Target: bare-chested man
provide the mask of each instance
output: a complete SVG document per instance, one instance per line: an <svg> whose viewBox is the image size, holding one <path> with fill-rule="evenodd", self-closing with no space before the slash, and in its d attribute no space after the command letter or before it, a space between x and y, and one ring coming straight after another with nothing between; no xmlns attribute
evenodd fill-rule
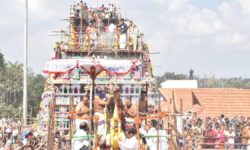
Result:
<svg viewBox="0 0 250 150"><path fill-rule="evenodd" d="M76 116L79 117L88 117L89 115L90 110L89 107L89 100L88 96L84 96L76 107ZM75 122L76 126L76 130L78 130L81 123L84 122L89 122L86 120L80 119L76 119Z"/></svg>
<svg viewBox="0 0 250 150"><path fill-rule="evenodd" d="M144 90L141 94L141 98L139 100L139 107L138 105L139 109L138 112L139 110L139 115L142 116L146 116L147 112L147 94Z"/></svg>
<svg viewBox="0 0 250 150"><path fill-rule="evenodd" d="M132 104L131 99L127 98L125 101L125 107L124 111L125 111L126 122L129 121L129 122L132 121L133 122L135 117L137 116L137 112L136 107Z"/></svg>
<svg viewBox="0 0 250 150"><path fill-rule="evenodd" d="M97 125L97 134L100 138L98 143L99 144L101 145L105 143L106 136L107 132L107 128L106 117L105 108L108 104L108 101L107 103L106 98L102 99L98 96L95 96L94 105L95 112L95 116L98 116L99 118Z"/></svg>
<svg viewBox="0 0 250 150"><path fill-rule="evenodd" d="M141 92L141 96L139 100L138 109L138 114L140 117L144 117L147 116L148 108L148 101L147 92L143 91ZM145 124L147 120L141 120L142 127L143 125L144 127L144 123Z"/></svg>

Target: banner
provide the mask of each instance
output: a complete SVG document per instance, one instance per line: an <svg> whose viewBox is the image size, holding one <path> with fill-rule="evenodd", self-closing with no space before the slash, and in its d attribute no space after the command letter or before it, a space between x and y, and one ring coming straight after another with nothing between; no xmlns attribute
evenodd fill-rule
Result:
<svg viewBox="0 0 250 150"><path fill-rule="evenodd" d="M45 73L67 73L71 71L72 69L77 68L83 68L88 71L90 70L90 67L94 66L98 69L96 70L103 70L110 74L124 75L131 72L137 66L141 65L142 64L138 61L136 60L130 61L132 60L117 60L97 59L59 59L57 60L50 60L47 62L43 71Z"/></svg>
<svg viewBox="0 0 250 150"><path fill-rule="evenodd" d="M104 71L105 70L107 73L112 74L123 75L128 73L132 71L135 66L135 62L134 64L131 60L102 60L100 63L100 65Z"/></svg>
<svg viewBox="0 0 250 150"><path fill-rule="evenodd" d="M43 72L46 73L66 73L72 69L74 69L76 65L76 62L78 61L71 59L57 59L53 60L50 60L46 62Z"/></svg>

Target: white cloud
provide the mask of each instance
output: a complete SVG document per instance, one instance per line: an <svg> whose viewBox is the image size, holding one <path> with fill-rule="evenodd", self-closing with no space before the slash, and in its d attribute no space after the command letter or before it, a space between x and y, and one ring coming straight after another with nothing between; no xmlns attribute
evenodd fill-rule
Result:
<svg viewBox="0 0 250 150"><path fill-rule="evenodd" d="M241 54L242 52L250 54L249 47L250 49L250 30L248 29L250 24L250 13L247 12L250 10L250 1L246 0L240 0L224 1L214 9L203 8L199 8L187 0L181 1L172 0L165 4L166 10L160 12L157 19L163 22L162 28L156 30L151 38L156 39L161 38L159 44L155 44L158 40L152 40L150 41L152 49L161 51L163 57L159 58L154 57L154 64L158 64L161 60L165 65L158 71L164 73L166 70L171 71L187 72L189 68L193 68L199 72L208 73L213 72L222 76L241 76L236 72L242 72L247 73L244 71L232 71L238 67L243 70L247 69L244 59L246 57ZM232 66L232 70L227 70L227 66ZM250 76L250 72L242 76ZM238 62L232 61L233 56L234 58ZM225 55L231 57L224 57Z"/></svg>
<svg viewBox="0 0 250 150"><path fill-rule="evenodd" d="M164 0L149 0L153 3L160 4L160 5L164 5L169 1Z"/></svg>
<svg viewBox="0 0 250 150"><path fill-rule="evenodd" d="M221 12L224 13L230 13L231 9L232 11L232 7L228 2L224 2L218 7Z"/></svg>
<svg viewBox="0 0 250 150"><path fill-rule="evenodd" d="M185 10L192 9L192 5L189 5L189 1L191 0L171 0L169 1L167 2L169 3L165 3L167 6L168 11L171 12L180 12L180 10L187 11Z"/></svg>
<svg viewBox="0 0 250 150"><path fill-rule="evenodd" d="M243 14L248 15L249 15L250 11L250 1L248 0L239 0L240 6L241 4L242 9L241 9Z"/></svg>
<svg viewBox="0 0 250 150"><path fill-rule="evenodd" d="M145 36L152 51L161 52L161 55L152 56L154 65L158 66L162 64L160 69L155 68L155 73L160 74L167 71L186 72L191 68L198 72L203 74L210 73L218 74L222 76L250 76L250 72L244 71L249 69L250 62L245 60L246 56L250 56L250 32L249 28L250 24L250 0L226 0L212 9L199 7L191 0L129 0L123 1L111 0L119 4L124 15L131 19L140 26L142 32L146 32ZM69 6L72 1L52 0L30 0L29 8L30 14L30 48L29 46L30 66L40 73L45 62L50 56L54 38L48 37L51 31L59 29L68 24L59 20L68 16ZM0 16L1 20L0 27L1 32L0 37L1 42L0 47L8 59L15 60L22 60L22 50L23 20L24 0L10 0L8 1L0 1L1 11ZM86 3L96 6L96 2L89 0ZM231 66L238 69L228 70L226 66ZM107 1L98 1L99 5L103 2L108 3ZM245 74L237 74L237 72L242 72Z"/></svg>

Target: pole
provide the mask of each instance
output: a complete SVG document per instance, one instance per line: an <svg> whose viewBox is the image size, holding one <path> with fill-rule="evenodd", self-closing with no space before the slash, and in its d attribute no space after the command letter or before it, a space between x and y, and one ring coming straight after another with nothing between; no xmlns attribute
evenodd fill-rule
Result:
<svg viewBox="0 0 250 150"><path fill-rule="evenodd" d="M73 120L74 119L70 118L69 126L70 130L69 129L70 133L70 139L71 139L72 139L73 135L73 129L72 131L73 127ZM74 100L73 96L70 96L70 109L69 107L70 112L73 112L74 110ZM70 140L69 144L71 146L69 146L71 149L72 145L72 141L73 140ZM61 147L61 145L58 146Z"/></svg>
<svg viewBox="0 0 250 150"><path fill-rule="evenodd" d="M82 22L83 18L81 14L80 18L80 22L81 20L80 25L80 31L79 35L80 33L79 38L79 44L80 46L78 47L82 48L83 46L83 23ZM81 11L82 11L82 10L81 9ZM80 54L81 56L81 53Z"/></svg>
<svg viewBox="0 0 250 150"><path fill-rule="evenodd" d="M90 99L90 132L91 130L90 134L91 134L93 130L92 131L93 125L93 119L92 121L93 115L93 102L95 95L94 91L95 87L94 88L95 81L95 77L92 77L91 75L92 84L91 84ZM91 150L91 138L89 138L89 150Z"/></svg>
<svg viewBox="0 0 250 150"><path fill-rule="evenodd" d="M55 115L55 112L56 98L54 94L49 103L49 119L48 128L47 143L47 150L53 150L54 146L54 133L55 117L54 119Z"/></svg>
<svg viewBox="0 0 250 150"><path fill-rule="evenodd" d="M25 0L25 9L24 26L24 57L23 74L23 126L26 126L27 124L27 113L28 115L27 106L28 102L27 97L27 59L28 43L28 0Z"/></svg>
<svg viewBox="0 0 250 150"><path fill-rule="evenodd" d="M146 117L148 115L148 100L147 98L146 105ZM149 86L147 81L146 84L146 94L148 98L148 86ZM145 120L145 122L147 122L147 118Z"/></svg>
<svg viewBox="0 0 250 150"><path fill-rule="evenodd" d="M157 131L157 150L161 150L159 149L160 147L159 143L160 139L159 137L160 123L159 125L160 121L160 116L158 116L157 121L158 121L157 128L158 128ZM161 112L160 107L160 99L158 99L158 112ZM157 102L157 97L156 100Z"/></svg>

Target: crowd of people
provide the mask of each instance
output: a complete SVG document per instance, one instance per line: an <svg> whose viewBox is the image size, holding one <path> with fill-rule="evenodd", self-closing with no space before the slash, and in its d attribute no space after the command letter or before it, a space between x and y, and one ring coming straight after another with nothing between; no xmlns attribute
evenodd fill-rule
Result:
<svg viewBox="0 0 250 150"><path fill-rule="evenodd" d="M108 6L102 5L98 8L89 8L86 3L81 2L76 4L78 5L73 5L73 6L70 18L70 34L67 34L70 38L69 42L56 42L54 48L55 54L54 58L58 59L62 57L63 53L68 49L77 49L88 50L92 49L119 50L119 49L124 50L128 50L133 51L137 50L140 51L147 50L147 46L143 39L143 33L140 33L138 27L132 22L134 21L128 20L123 18L119 15L117 7L113 4L109 4Z"/></svg>
<svg viewBox="0 0 250 150"><path fill-rule="evenodd" d="M140 122L140 126L136 127L135 120L137 116L145 117L148 113L147 106L147 94L143 91L137 106L133 103L129 97L122 101L120 95L120 87L113 88L113 93L109 95L101 91L97 91L93 104L93 112L91 112L90 107L89 95L86 94L81 100L79 104L77 105L75 110L77 117L75 121L76 128L76 132L72 140L73 145L72 149L77 150L82 147L88 148L90 144L87 137L94 133L90 129L97 128L93 131L97 131L98 141L97 143L98 147L109 148L119 148L122 150L135 150L139 148L139 143L144 147L148 147L152 150L157 149L157 145L161 149L167 149L168 146L167 141L168 138L167 131L162 129L162 124L155 119L143 120ZM82 118L90 116L90 112L91 113L99 118L97 123L92 128L89 119L84 119ZM158 140L160 144L157 144L157 140L157 135L162 136Z"/></svg>
<svg viewBox="0 0 250 150"><path fill-rule="evenodd" d="M176 135L177 146L181 149L186 149L190 150L197 149L227 149L231 150L236 149L250 149L250 118L241 116L233 117L228 117L222 114L219 116L214 118L208 117L204 118L200 118L198 114L190 112L185 116L181 116L183 123L182 132L172 136L168 135L168 130L163 128L164 122L153 119L144 120L139 123L139 128L136 128L135 119L136 116L144 117L149 115L149 113L147 102L147 96L146 92L142 92L139 101L136 106L128 97L123 102L120 97L120 92L119 88L116 88L111 95L105 93L100 91L96 93L93 106L94 110L93 114L99 118L96 128L98 137L98 146L105 145L106 148L117 146L119 148L123 150L137 149L141 146L145 149L153 150L160 149L158 150L168 149L169 145L168 139ZM89 116L90 112L89 103L89 97L87 95L83 97L81 102L76 106L76 113L78 117ZM121 123L120 127L122 130L118 135L117 141L119 141L116 146L113 142L111 137L116 135L111 133L112 127L113 129L112 123L109 122L112 118L117 117L118 114L118 119ZM89 121L87 120L76 119L76 128L83 129L84 125L84 136L91 134ZM88 137L84 140L76 142L79 147L89 147ZM82 135L78 132L75 132L77 136ZM156 110L152 112L158 112Z"/></svg>
<svg viewBox="0 0 250 150"><path fill-rule="evenodd" d="M0 134L0 150L13 150L32 149L30 150L34 149L34 147L38 142L38 138L35 134L35 132L31 129L23 129L19 120L17 120L4 118L0 120L0 129L1 133Z"/></svg>
<svg viewBox="0 0 250 150"><path fill-rule="evenodd" d="M106 94L101 91L97 92L93 103L94 110L92 114L99 117L98 122L91 125L90 119L83 119L80 117L89 117L91 112L90 109L89 95L84 95L76 107L75 112L77 116L75 123L76 130L71 140L72 146L72 150L87 150L90 146L94 147L95 143L93 138L94 134L94 131L97 131L97 146L107 149L111 148L118 148L122 150L135 150L139 148L153 150L164 150L169 148L168 138L171 138L166 129L163 129L163 123L155 119L149 119L140 122L139 127L136 126L135 121L135 117L140 116L142 117L147 115L147 96L145 92L142 92L138 105L133 104L129 98L122 101L120 97L120 92L119 88L114 88L112 95ZM179 148L188 150L199 149L229 149L227 150L240 149L246 150L250 149L250 118L242 116L232 117L228 117L222 114L219 116L214 118L208 117L200 119L198 114L189 112L183 119L183 133L177 133L176 141ZM1 126L0 143L0 150L21 149L33 149L40 141L39 137L33 129L22 129L20 122L13 119L2 119L0 122ZM55 132L54 138L60 148L63 143L67 144L63 137L62 133L59 130ZM122 124L114 126L111 120L114 119ZM118 128L122 128L119 130L112 130ZM91 137L92 142L88 142ZM111 139L115 137L117 139Z"/></svg>
<svg viewBox="0 0 250 150"><path fill-rule="evenodd" d="M199 118L196 113L189 113L188 117L184 118L184 130L182 138L178 140L184 142L179 142L179 145L187 147L190 149L231 149L229 150L238 149L250 149L250 118L242 116L236 117L227 117L222 114L219 116L214 118L208 117L204 119Z"/></svg>

